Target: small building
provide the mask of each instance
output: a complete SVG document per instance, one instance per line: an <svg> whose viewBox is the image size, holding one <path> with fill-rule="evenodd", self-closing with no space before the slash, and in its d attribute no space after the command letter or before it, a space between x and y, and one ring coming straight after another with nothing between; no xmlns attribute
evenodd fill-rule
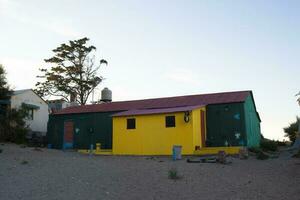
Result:
<svg viewBox="0 0 300 200"><path fill-rule="evenodd" d="M201 147L205 146L206 127L205 126L205 106L198 105L200 106L189 106L170 108L155 109L133 110L118 113L113 115L113 154L120 155L168 155L172 154L172 148L174 145L178 145L182 146L182 154L193 154L193 152Z"/></svg>
<svg viewBox="0 0 300 200"><path fill-rule="evenodd" d="M27 119L26 118L26 122L30 129L32 134L34 134L37 136L46 136L48 119L49 118L48 105L44 100L31 89L26 89L22 90L18 90L14 91L10 99L10 108L14 109L18 109L22 106L25 106L29 111L29 115Z"/></svg>
<svg viewBox="0 0 300 200"><path fill-rule="evenodd" d="M63 109L50 115L48 126L48 140L54 148L65 148L90 149L91 143L94 148L97 143L101 143L101 149L112 149L113 154L148 155L167 155L172 154L172 145L181 145L183 154L193 154L193 151L208 147L258 146L260 141L260 119L254 101L252 91L239 91L237 92L229 92L161 98L129 101L108 102L97 104L71 107Z"/></svg>
<svg viewBox="0 0 300 200"><path fill-rule="evenodd" d="M78 106L78 103L74 102L67 102L66 100L62 99L55 99L53 100L47 100L47 102L49 110L50 113L55 112L56 112L65 108L74 106Z"/></svg>
<svg viewBox="0 0 300 200"><path fill-rule="evenodd" d="M47 102L49 110L50 113L61 110L62 109L68 107L66 106L67 102L63 99L55 99L53 100L47 100Z"/></svg>

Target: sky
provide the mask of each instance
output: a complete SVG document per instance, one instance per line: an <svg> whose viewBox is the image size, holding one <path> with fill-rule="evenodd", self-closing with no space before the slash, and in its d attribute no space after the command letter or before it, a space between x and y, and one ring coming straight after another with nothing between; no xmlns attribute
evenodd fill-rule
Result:
<svg viewBox="0 0 300 200"><path fill-rule="evenodd" d="M105 86L113 91L113 101L174 96L228 91L253 90L256 106L262 120L261 127L263 136L273 139L284 139L283 127L294 121L299 114L300 108L296 102L295 94L299 92L300 58L300 1L258 0L241 1L229 0L188 0L184 1L166 0L104 0L85 1L73 0L53 0L49 1L29 0L24 1L10 0L0 0L0 62L6 69L9 83L13 89L34 88L39 73L38 69L45 66L44 59L49 58L53 55L52 50L63 43L84 37L90 38L90 44L97 47L95 54L97 59L106 59L109 64L101 68L99 74L106 78L97 89L95 98L100 97L100 92Z"/></svg>

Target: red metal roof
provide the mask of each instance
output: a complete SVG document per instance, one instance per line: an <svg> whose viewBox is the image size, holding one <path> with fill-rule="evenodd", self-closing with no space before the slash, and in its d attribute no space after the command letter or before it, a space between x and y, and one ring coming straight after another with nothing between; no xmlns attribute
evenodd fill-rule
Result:
<svg viewBox="0 0 300 200"><path fill-rule="evenodd" d="M134 110L130 110L122 112L117 113L112 115L113 116L123 116L140 115L152 114L165 113L172 113L184 111L190 111L195 109L198 108L205 106L206 105L199 105L197 106L187 106L183 107L165 108L160 108L150 109Z"/></svg>
<svg viewBox="0 0 300 200"><path fill-rule="evenodd" d="M203 105L213 104L228 103L243 102L246 100L247 96L251 94L251 91L238 91L236 92L228 92L207 94L191 95L186 96L168 97L151 99L124 101L105 103L89 105L70 107L61 110L54 113L55 115L62 114L88 113L95 112L101 112L122 111L144 109L167 108L188 106Z"/></svg>

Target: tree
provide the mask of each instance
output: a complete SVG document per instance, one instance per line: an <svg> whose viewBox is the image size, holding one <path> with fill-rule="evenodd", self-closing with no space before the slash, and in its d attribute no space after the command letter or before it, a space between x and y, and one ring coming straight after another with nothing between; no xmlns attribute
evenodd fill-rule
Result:
<svg viewBox="0 0 300 200"><path fill-rule="evenodd" d="M37 82L35 91L41 96L44 97L55 96L60 97L69 102L74 100L81 105L86 104L88 98L94 89L100 84L103 79L103 76L98 76L97 72L102 64L106 64L107 66L107 61L102 58L98 64L95 63L95 56L90 56L91 53L96 50L96 46L88 46L87 43L90 40L86 37L78 40L71 41L67 44L61 44L60 46L53 50L54 56L48 59L45 59L45 62L52 65L49 71L45 68L39 69L43 75L37 77L44 80L41 82ZM75 99L71 99L72 96Z"/></svg>
<svg viewBox="0 0 300 200"><path fill-rule="evenodd" d="M300 121L300 118L298 117L297 117L295 122L291 123L289 126L284 128L284 132L286 133L285 137L288 137L290 141L295 142L297 134Z"/></svg>
<svg viewBox="0 0 300 200"><path fill-rule="evenodd" d="M3 65L0 64L0 100L6 100L10 98L10 97L11 91L10 93L9 87L7 83L6 77L6 73L4 68Z"/></svg>
<svg viewBox="0 0 300 200"><path fill-rule="evenodd" d="M6 78L6 73L3 66L0 63L0 141L5 139L7 135L7 115L9 103L8 101L10 97L9 96L9 89Z"/></svg>
<svg viewBox="0 0 300 200"><path fill-rule="evenodd" d="M299 92L294 96L297 96L297 101L300 107L300 92Z"/></svg>
<svg viewBox="0 0 300 200"><path fill-rule="evenodd" d="M0 63L0 141L8 141L12 142L21 143L25 142L25 137L27 133L29 130L27 125L26 124L25 119L28 115L28 109L27 111L24 107L17 109L10 109L10 99L12 92L9 87L6 78L6 73L3 66Z"/></svg>
<svg viewBox="0 0 300 200"><path fill-rule="evenodd" d="M6 116L4 123L3 122L5 129L4 134L2 138L2 140L11 142L20 143L25 143L26 141L26 136L27 134L30 130L29 126L26 124L26 120L24 119L28 118L29 114L29 109L24 106L19 107L21 108L15 109L9 109Z"/></svg>

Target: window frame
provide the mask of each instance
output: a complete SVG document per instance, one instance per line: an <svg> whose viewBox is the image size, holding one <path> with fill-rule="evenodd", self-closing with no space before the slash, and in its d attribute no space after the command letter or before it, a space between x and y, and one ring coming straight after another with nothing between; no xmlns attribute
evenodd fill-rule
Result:
<svg viewBox="0 0 300 200"><path fill-rule="evenodd" d="M168 128L172 128L176 127L176 116L174 115L169 115L165 116L165 127Z"/></svg>
<svg viewBox="0 0 300 200"><path fill-rule="evenodd" d="M25 112L27 113L26 119L29 120L34 120L34 109L30 108L31 109L27 109Z"/></svg>
<svg viewBox="0 0 300 200"><path fill-rule="evenodd" d="M136 129L136 118L127 118L126 121L126 129L128 130L132 130ZM130 124L130 123L131 120L131 123L134 123L132 124Z"/></svg>

